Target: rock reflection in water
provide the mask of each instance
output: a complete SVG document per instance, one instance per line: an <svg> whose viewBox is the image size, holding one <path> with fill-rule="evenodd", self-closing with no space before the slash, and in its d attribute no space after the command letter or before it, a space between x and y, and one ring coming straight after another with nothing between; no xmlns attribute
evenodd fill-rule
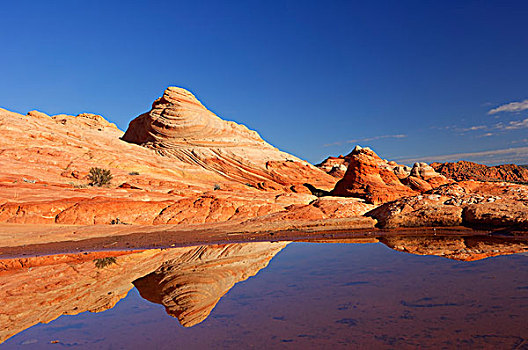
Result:
<svg viewBox="0 0 528 350"><path fill-rule="evenodd" d="M0 343L12 336L40 322L47 323L63 315L75 315L85 311L100 312L111 308L135 286L143 298L164 306L168 314L177 318L185 328L197 325L206 319L219 301L236 283L247 279L266 267L271 259L290 242L261 242L133 251L67 254L39 257L0 260ZM528 239L511 237L462 236L385 236L376 238L361 238L314 241L321 243L373 243L380 242L395 250L420 255L435 255L463 261L471 261L499 255L528 252ZM109 265L102 264L96 259L106 259Z"/></svg>
<svg viewBox="0 0 528 350"><path fill-rule="evenodd" d="M99 312L112 308L116 303L127 295L136 280L146 298L153 301L157 300L166 306L169 313L177 317L185 325L193 325L205 319L221 297L236 283L254 275L268 263L288 242L275 243L262 242L252 243L232 244L121 252L106 252L79 254L67 254L39 257L0 260L0 342L38 323L47 323L63 315L75 315L86 311ZM114 257L116 262L102 268L100 264L96 264L97 259ZM160 285L153 283L152 276L160 276ZM146 286L146 281L152 282L152 286Z"/></svg>
<svg viewBox="0 0 528 350"><path fill-rule="evenodd" d="M187 253L178 258L165 262L160 268L146 276L133 282L141 296L149 301L164 305L168 314L177 318L184 327L191 327L205 320L223 295L237 283L255 275L260 270L266 267L268 263L287 243L274 243L231 244L222 247L210 246L203 246Z"/></svg>
<svg viewBox="0 0 528 350"><path fill-rule="evenodd" d="M520 253L528 251L528 240L524 238L507 237L477 236L432 236L427 237L423 236L387 236L379 239L380 242L393 249L413 254L422 255L434 255L456 260L465 261L474 261L490 257Z"/></svg>

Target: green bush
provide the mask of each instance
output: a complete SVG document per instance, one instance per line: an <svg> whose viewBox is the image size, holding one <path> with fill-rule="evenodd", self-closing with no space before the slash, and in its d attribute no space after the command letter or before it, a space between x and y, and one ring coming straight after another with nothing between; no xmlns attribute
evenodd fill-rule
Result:
<svg viewBox="0 0 528 350"><path fill-rule="evenodd" d="M110 184L111 181L113 177L111 174L110 170L96 167L92 167L89 172L88 179L90 182L89 184L92 186L97 186L99 187Z"/></svg>
<svg viewBox="0 0 528 350"><path fill-rule="evenodd" d="M94 259L95 266L99 269L106 268L104 267L109 266L113 264L116 264L116 258L114 257L106 257L104 258Z"/></svg>

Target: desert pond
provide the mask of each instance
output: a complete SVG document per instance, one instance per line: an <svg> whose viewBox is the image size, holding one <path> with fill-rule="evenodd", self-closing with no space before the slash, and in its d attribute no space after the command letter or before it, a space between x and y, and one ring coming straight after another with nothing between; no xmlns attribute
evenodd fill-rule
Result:
<svg viewBox="0 0 528 350"><path fill-rule="evenodd" d="M328 348L483 348L528 349L528 239L481 236L395 236L369 239L344 239L339 241L242 243L134 251L98 252L0 260L0 349L72 348L95 349L165 349Z"/></svg>

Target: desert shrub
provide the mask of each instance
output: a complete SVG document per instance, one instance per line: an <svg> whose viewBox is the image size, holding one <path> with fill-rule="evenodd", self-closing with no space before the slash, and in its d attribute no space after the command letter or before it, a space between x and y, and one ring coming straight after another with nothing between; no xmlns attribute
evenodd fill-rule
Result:
<svg viewBox="0 0 528 350"><path fill-rule="evenodd" d="M319 197L330 196L331 194L330 192L325 190L319 189L308 183L304 183L303 185L307 188L309 189L312 194L313 195Z"/></svg>
<svg viewBox="0 0 528 350"><path fill-rule="evenodd" d="M214 186L214 190L220 190L221 188L219 184L215 184Z"/></svg>
<svg viewBox="0 0 528 350"><path fill-rule="evenodd" d="M100 269L104 268L113 264L116 264L116 258L114 257L106 257L104 258L94 259L95 266Z"/></svg>
<svg viewBox="0 0 528 350"><path fill-rule="evenodd" d="M99 187L110 184L111 181L113 177L111 174L110 170L96 167L92 167L89 172L88 179L90 182L89 184L92 186L97 186Z"/></svg>
<svg viewBox="0 0 528 350"><path fill-rule="evenodd" d="M139 175L139 172L135 171L131 172L129 172L129 175L135 176Z"/></svg>

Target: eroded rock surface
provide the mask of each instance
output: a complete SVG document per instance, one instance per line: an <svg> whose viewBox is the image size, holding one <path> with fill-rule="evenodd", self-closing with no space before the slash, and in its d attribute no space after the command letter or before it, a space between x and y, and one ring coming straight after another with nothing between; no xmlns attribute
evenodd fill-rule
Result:
<svg viewBox="0 0 528 350"><path fill-rule="evenodd" d="M376 219L382 228L433 226L456 226L461 225L480 228L512 228L525 230L528 226L528 190L526 186L507 183L496 183L469 181L464 181L456 183L448 184L412 197L402 198L379 207L366 214Z"/></svg>
<svg viewBox="0 0 528 350"><path fill-rule="evenodd" d="M64 114L51 116L35 110L23 115L0 109L0 130L4 135L0 140L0 222L22 224L53 224L86 225L119 223L149 225L191 225L230 221L235 222L286 210L292 205L305 205L310 192L303 184L307 182L319 188L331 189L337 180L306 162L278 150L261 139L258 134L242 125L220 119L207 109L189 92L183 89L171 87L166 90L163 96L154 102L152 110L135 119L125 134L99 115L85 113L74 116ZM89 187L87 176L91 167L110 169L113 176L112 183L105 187Z"/></svg>
<svg viewBox="0 0 528 350"><path fill-rule="evenodd" d="M370 149L357 146L347 157L349 161L348 168L344 176L336 185L332 191L332 195L341 196L357 197L364 199L367 203L376 204L380 204L404 197L416 195L417 193L429 190L433 188L449 182L445 177L437 173L428 165L424 163L416 163L412 169L382 159Z"/></svg>
<svg viewBox="0 0 528 350"><path fill-rule="evenodd" d="M150 111L141 115L132 121L122 140L155 149L157 153L177 159L190 164L197 164L226 178L259 187L277 189L303 184L308 178L314 186L327 188L335 182L330 176L311 165L268 144L255 132L240 124L230 121L222 120L206 108L195 96L185 89L170 86L160 98L154 102Z"/></svg>
<svg viewBox="0 0 528 350"><path fill-rule="evenodd" d="M431 166L438 172L457 181L471 180L486 181L502 181L522 183L528 184L528 169L524 167L513 164L509 164L493 166L489 166L467 161L460 161L453 163L432 163Z"/></svg>

